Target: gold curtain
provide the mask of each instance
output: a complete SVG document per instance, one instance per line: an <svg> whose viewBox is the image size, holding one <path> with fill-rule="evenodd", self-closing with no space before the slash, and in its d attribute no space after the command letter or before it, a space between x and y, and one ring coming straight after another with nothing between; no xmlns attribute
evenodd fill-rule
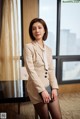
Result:
<svg viewBox="0 0 80 119"><path fill-rule="evenodd" d="M1 37L0 40L0 81L8 81L21 79L20 78L19 74L20 70L19 72L20 66L20 50L19 41L20 43L19 37L20 33L19 35L19 27L20 23L19 25L18 10L18 0L4 0L3 10L2 21Z"/></svg>

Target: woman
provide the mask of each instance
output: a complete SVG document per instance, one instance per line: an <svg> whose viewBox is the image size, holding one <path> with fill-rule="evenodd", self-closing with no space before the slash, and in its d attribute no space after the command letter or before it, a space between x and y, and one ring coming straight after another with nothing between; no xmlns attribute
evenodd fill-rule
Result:
<svg viewBox="0 0 80 119"><path fill-rule="evenodd" d="M57 95L58 86L54 71L52 56L52 52L50 48L44 44L44 41L47 39L48 31L45 21L39 18L35 18L30 22L29 29L29 34L32 41L32 42L25 45L24 50L24 61L29 75L29 79L27 83L27 88L28 94L32 103L33 103L34 107L40 118L41 119L50 119L49 115L49 111L50 112L52 119L61 119L61 114L58 99L58 93Z"/></svg>

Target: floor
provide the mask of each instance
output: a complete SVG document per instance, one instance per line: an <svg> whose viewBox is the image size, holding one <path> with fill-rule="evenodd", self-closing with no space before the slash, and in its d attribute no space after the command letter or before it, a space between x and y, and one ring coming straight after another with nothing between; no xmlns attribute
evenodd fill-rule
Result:
<svg viewBox="0 0 80 119"><path fill-rule="evenodd" d="M72 93L68 94L65 94L59 95L59 100L61 109L62 115L63 118L61 119L80 119L80 93ZM6 118L0 118L1 119L35 119L34 116L35 118L35 114L33 105L29 102L24 102L26 103L21 103L20 108L20 114L18 114L18 111L17 104L0 104L0 117L2 112L3 114L6 113Z"/></svg>

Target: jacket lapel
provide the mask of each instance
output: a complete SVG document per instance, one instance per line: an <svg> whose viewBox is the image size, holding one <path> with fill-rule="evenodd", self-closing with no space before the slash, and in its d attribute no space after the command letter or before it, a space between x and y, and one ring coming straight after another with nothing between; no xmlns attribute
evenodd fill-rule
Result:
<svg viewBox="0 0 80 119"><path fill-rule="evenodd" d="M41 58L44 63L43 55L41 50L37 44L35 43L33 43L33 46L35 50Z"/></svg>

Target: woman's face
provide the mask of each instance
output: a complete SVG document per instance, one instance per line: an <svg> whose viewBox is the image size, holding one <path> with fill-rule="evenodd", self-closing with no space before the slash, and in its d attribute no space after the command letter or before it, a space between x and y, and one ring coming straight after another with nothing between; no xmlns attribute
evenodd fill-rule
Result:
<svg viewBox="0 0 80 119"><path fill-rule="evenodd" d="M32 29L33 37L34 35L35 40L44 40L41 38L43 38L45 31L43 25L39 22L37 22L33 24Z"/></svg>

